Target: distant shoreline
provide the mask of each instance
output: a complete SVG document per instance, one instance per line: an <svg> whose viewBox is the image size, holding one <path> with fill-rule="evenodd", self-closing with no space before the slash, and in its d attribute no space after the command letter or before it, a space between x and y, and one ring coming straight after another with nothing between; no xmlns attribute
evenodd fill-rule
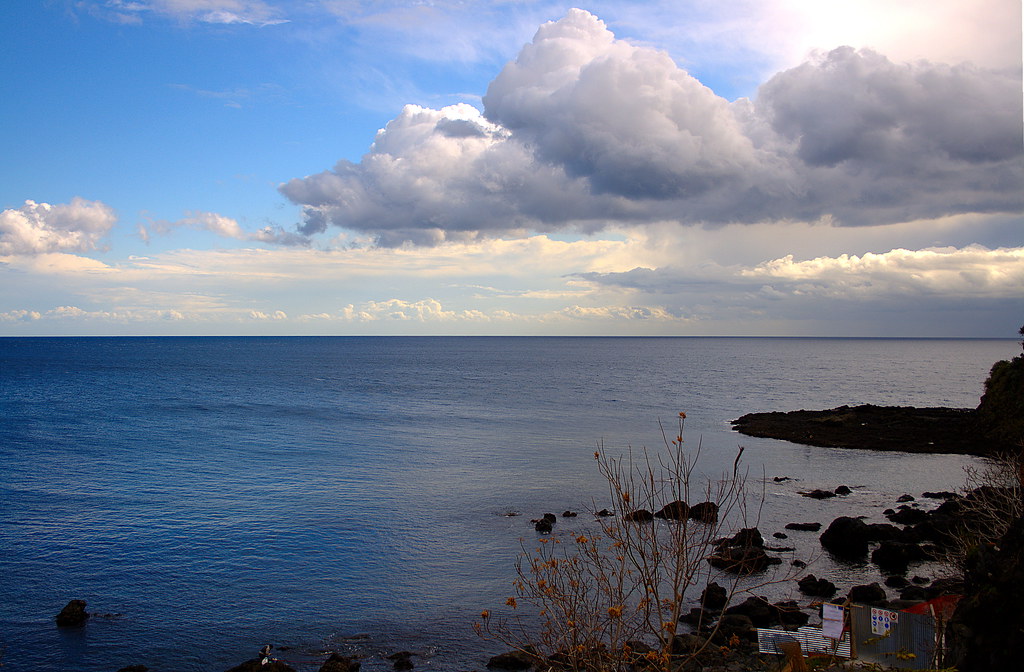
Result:
<svg viewBox="0 0 1024 672"><path fill-rule="evenodd" d="M778 439L811 446L923 453L965 454L980 456L990 456L1013 448L1009 445L989 438L979 429L976 409L925 408L866 405L844 406L820 411L804 410L781 412L749 413L731 422L735 430L749 436Z"/></svg>

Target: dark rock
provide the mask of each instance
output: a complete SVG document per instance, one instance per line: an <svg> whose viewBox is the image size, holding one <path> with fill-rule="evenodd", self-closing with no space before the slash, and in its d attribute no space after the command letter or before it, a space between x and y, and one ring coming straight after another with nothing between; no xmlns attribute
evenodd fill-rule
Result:
<svg viewBox="0 0 1024 672"><path fill-rule="evenodd" d="M922 493L922 497L934 499L943 499L948 500L957 497L956 493L951 492L947 491L939 491L937 492L926 492Z"/></svg>
<svg viewBox="0 0 1024 672"><path fill-rule="evenodd" d="M777 476L773 478L773 481L777 483L785 482L790 480L794 480L790 477L786 476Z"/></svg>
<svg viewBox="0 0 1024 672"><path fill-rule="evenodd" d="M718 505L713 502L702 502L690 507L688 513L689 519L710 524L717 522L719 509Z"/></svg>
<svg viewBox="0 0 1024 672"><path fill-rule="evenodd" d="M573 517L577 517L578 513L568 510L567 510L562 513L562 517L569 518Z"/></svg>
<svg viewBox="0 0 1024 672"><path fill-rule="evenodd" d="M923 522L928 517L928 513L919 509L912 508L905 505L901 505L893 513L885 515L889 520L895 523L907 525L912 525Z"/></svg>
<svg viewBox="0 0 1024 672"><path fill-rule="evenodd" d="M707 625L711 620L704 610L698 607L694 607L687 613L680 616L679 621L697 628Z"/></svg>
<svg viewBox="0 0 1024 672"><path fill-rule="evenodd" d="M921 585L928 584L930 581L930 578L916 575L914 575L911 580L914 584Z"/></svg>
<svg viewBox="0 0 1024 672"><path fill-rule="evenodd" d="M732 637L734 635L741 639L749 640L756 636L756 630L749 616L742 614L726 614L719 619L717 629L712 637L712 641L716 644L721 645L727 644Z"/></svg>
<svg viewBox="0 0 1024 672"><path fill-rule="evenodd" d="M607 509L602 509L595 514L599 517L610 517L615 515L614 512L610 511Z"/></svg>
<svg viewBox="0 0 1024 672"><path fill-rule="evenodd" d="M845 485L839 485L834 491L834 495L846 496L852 493L852 489Z"/></svg>
<svg viewBox="0 0 1024 672"><path fill-rule="evenodd" d="M553 531L553 526L551 522L546 519L542 518L535 522L535 530L540 533L549 533Z"/></svg>
<svg viewBox="0 0 1024 672"><path fill-rule="evenodd" d="M908 494L903 494L896 501L899 503L903 503L916 501L914 497Z"/></svg>
<svg viewBox="0 0 1024 672"><path fill-rule="evenodd" d="M139 664L131 665L119 669L117 672L149 672L149 668L147 666Z"/></svg>
<svg viewBox="0 0 1024 672"><path fill-rule="evenodd" d="M927 599L927 594L924 587L913 585L909 585L901 590L899 594L900 599L909 600L923 600Z"/></svg>
<svg viewBox="0 0 1024 672"><path fill-rule="evenodd" d="M830 491L819 489L815 489L810 491L800 492L802 496L820 500L835 497L836 493Z"/></svg>
<svg viewBox="0 0 1024 672"><path fill-rule="evenodd" d="M541 519L547 521L553 525L557 522L557 517L552 513L544 513Z"/></svg>
<svg viewBox="0 0 1024 672"><path fill-rule="evenodd" d="M821 544L829 552L841 559L856 561L865 559L868 551L868 543L870 539L870 531L867 525L862 521L853 517L842 516L834 520L820 537Z"/></svg>
<svg viewBox="0 0 1024 672"><path fill-rule="evenodd" d="M392 661L394 669L399 672L406 672L413 669L414 665L411 660L412 653L408 651L401 651L387 656L387 659Z"/></svg>
<svg viewBox="0 0 1024 672"><path fill-rule="evenodd" d="M779 621L784 626L803 626L807 624L810 618L809 614L801 610L797 602L792 600L774 603L774 605L778 611Z"/></svg>
<svg viewBox="0 0 1024 672"><path fill-rule="evenodd" d="M909 586L910 582L905 577L897 575L887 576L884 582L884 586L899 589L903 589Z"/></svg>
<svg viewBox="0 0 1024 672"><path fill-rule="evenodd" d="M358 672L362 664L356 658L343 656L337 653L332 653L328 659L319 667L319 672Z"/></svg>
<svg viewBox="0 0 1024 672"><path fill-rule="evenodd" d="M875 523L871 524L867 524L868 537L869 541L891 541L902 540L904 535L904 531L893 525L885 523Z"/></svg>
<svg viewBox="0 0 1024 672"><path fill-rule="evenodd" d="M769 556L765 552L763 548L752 546L743 547L735 546L726 546L721 548L713 555L708 558L708 562L714 567L725 571L742 575L747 575L763 571L772 565L781 564L781 559Z"/></svg>
<svg viewBox="0 0 1024 672"><path fill-rule="evenodd" d="M90 615L85 609L87 605L86 601L74 599L68 602L60 612L55 617L56 625L60 627L76 627L84 625Z"/></svg>
<svg viewBox="0 0 1024 672"><path fill-rule="evenodd" d="M966 559L964 576L963 597L959 602L947 630L947 639L951 644L946 665L951 665L962 672L973 672L1018 669L1020 664L1019 642L1024 631L1024 611L1020 607L1024 599L1024 518L1017 518L996 545L981 544Z"/></svg>
<svg viewBox="0 0 1024 672"><path fill-rule="evenodd" d="M728 546L737 547L764 547L764 540L758 528L744 528L737 532L733 537L720 539L715 542L716 547L720 548Z"/></svg>
<svg viewBox="0 0 1024 672"><path fill-rule="evenodd" d="M910 562L924 559L925 555L919 545L890 541L883 541L872 553L871 560L884 571L903 574L907 571Z"/></svg>
<svg viewBox="0 0 1024 672"><path fill-rule="evenodd" d="M855 586L850 590L847 597L851 602L873 606L882 607L886 602L887 596L885 591L877 582L870 584Z"/></svg>
<svg viewBox="0 0 1024 672"><path fill-rule="evenodd" d="M700 602L704 609L719 611L727 604L728 598L728 591L716 582L713 582L708 584L704 591L701 593Z"/></svg>
<svg viewBox="0 0 1024 672"><path fill-rule="evenodd" d="M805 568L807 567L807 563L803 561L798 559L794 559L791 563L791 566L799 568Z"/></svg>
<svg viewBox="0 0 1024 672"><path fill-rule="evenodd" d="M532 668L536 660L536 656L526 652L520 651L512 651L494 656L487 662L486 667L491 668L510 670L526 670Z"/></svg>
<svg viewBox="0 0 1024 672"><path fill-rule="evenodd" d="M629 522L648 522L654 520L654 515L649 511L645 509L639 509L629 512L623 516L623 520Z"/></svg>
<svg viewBox="0 0 1024 672"><path fill-rule="evenodd" d="M925 588L927 599L933 599L940 596L947 595L964 595L967 591L964 579L958 577L938 578Z"/></svg>
<svg viewBox="0 0 1024 672"><path fill-rule="evenodd" d="M264 664L262 658L253 658L227 670L226 672L295 672L294 668L281 661L272 660ZM321 672L348 672L348 668L344 669L325 668L321 667ZM352 672L359 669L354 667Z"/></svg>
<svg viewBox="0 0 1024 672"><path fill-rule="evenodd" d="M799 523L792 522L785 525L785 529L800 531L805 531L816 532L820 530L822 526L821 522Z"/></svg>
<svg viewBox="0 0 1024 672"><path fill-rule="evenodd" d="M797 581L799 590L806 595L817 597L830 598L836 594L837 590L835 584L825 579L819 579L812 574L810 574Z"/></svg>
<svg viewBox="0 0 1024 672"><path fill-rule="evenodd" d="M724 616L741 615L748 617L754 626L764 628L773 626L781 623L780 609L763 598L751 596L743 602L729 607L724 612Z"/></svg>
<svg viewBox="0 0 1024 672"><path fill-rule="evenodd" d="M788 539L788 535L785 534L780 532L775 532L777 533L773 533L773 537L779 539Z"/></svg>
<svg viewBox="0 0 1024 672"><path fill-rule="evenodd" d="M680 520L687 519L689 512L689 507L687 503L681 500L677 500L667 504L654 514L654 516L661 519Z"/></svg>
<svg viewBox="0 0 1024 672"><path fill-rule="evenodd" d="M706 646L707 640L702 636L695 634L682 634L674 636L671 643L671 655L682 655L691 654L700 650Z"/></svg>

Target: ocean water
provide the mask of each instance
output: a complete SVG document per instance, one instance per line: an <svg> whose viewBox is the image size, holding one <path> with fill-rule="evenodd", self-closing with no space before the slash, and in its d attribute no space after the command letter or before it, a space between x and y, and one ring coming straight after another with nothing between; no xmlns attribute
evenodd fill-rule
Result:
<svg viewBox="0 0 1024 672"><path fill-rule="evenodd" d="M877 521L899 494L957 488L975 458L814 448L735 434L728 422L747 412L860 404L974 407L991 364L1020 352L1014 340L691 338L40 338L0 339L0 662L5 670L109 671L139 663L156 670L224 670L252 656L266 642L288 647L278 655L301 670L316 670L328 650L363 655L365 670L391 669L383 655L406 649L419 670L478 670L500 646L477 639L471 627L481 610L498 608L510 593L517 552L535 536L528 518L572 508L584 514L555 528L562 535L592 523L586 512L601 505L605 487L594 466L593 451L600 441L609 452L662 443L658 420L670 423L685 410L687 445L701 445L701 470L712 476L730 468L739 445L751 479L767 478L758 524L766 536L792 520L828 522L837 515L862 513ZM872 569L831 564L812 535L790 540L816 573L838 582L871 577ZM94 616L83 629L56 629L52 617L71 598L86 599ZM853 496L820 502L798 496L799 489L853 485ZM773 589L789 596L793 585Z"/></svg>

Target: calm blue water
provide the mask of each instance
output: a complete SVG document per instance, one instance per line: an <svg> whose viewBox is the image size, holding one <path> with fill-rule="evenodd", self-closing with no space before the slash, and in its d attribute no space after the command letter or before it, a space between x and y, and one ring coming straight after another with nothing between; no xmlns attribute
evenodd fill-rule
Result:
<svg viewBox="0 0 1024 672"><path fill-rule="evenodd" d="M740 443L752 475L795 475L795 483L769 484L760 526L767 534L791 520L824 520L850 511L852 499L819 503L797 496L796 489L853 484L857 506L874 518L901 493L957 487L970 458L831 450L739 436L728 423L745 412L867 404L975 407L991 363L1019 353L1017 341L803 339L441 338L110 338L0 339L0 658L5 670L110 671L138 662L157 670L222 670L251 657L265 641L293 647L280 655L302 669L316 669L328 649L368 655L363 669L390 669L380 656L402 649L415 651L417 669L479 669L495 647L474 637L470 625L480 611L505 602L521 537L534 535L527 519L547 511L584 510L604 492L591 457L598 440L611 449L660 444L657 421L687 411L687 439L703 438L703 465L710 474L729 467ZM71 598L85 599L96 616L83 629L57 630L52 617ZM835 577L849 571L811 558Z"/></svg>

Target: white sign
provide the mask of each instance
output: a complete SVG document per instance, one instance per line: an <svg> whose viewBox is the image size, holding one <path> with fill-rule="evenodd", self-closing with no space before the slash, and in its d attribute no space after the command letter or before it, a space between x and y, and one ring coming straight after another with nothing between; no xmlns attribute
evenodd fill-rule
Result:
<svg viewBox="0 0 1024 672"><path fill-rule="evenodd" d="M844 618L844 610L842 606L825 602L822 606L822 617L823 621L822 628L822 632L823 636L836 640L842 639L842 635Z"/></svg>
<svg viewBox="0 0 1024 672"><path fill-rule="evenodd" d="M893 624L898 623L898 612L875 608L871 608L871 621L872 633L876 635L885 636L889 635Z"/></svg>

